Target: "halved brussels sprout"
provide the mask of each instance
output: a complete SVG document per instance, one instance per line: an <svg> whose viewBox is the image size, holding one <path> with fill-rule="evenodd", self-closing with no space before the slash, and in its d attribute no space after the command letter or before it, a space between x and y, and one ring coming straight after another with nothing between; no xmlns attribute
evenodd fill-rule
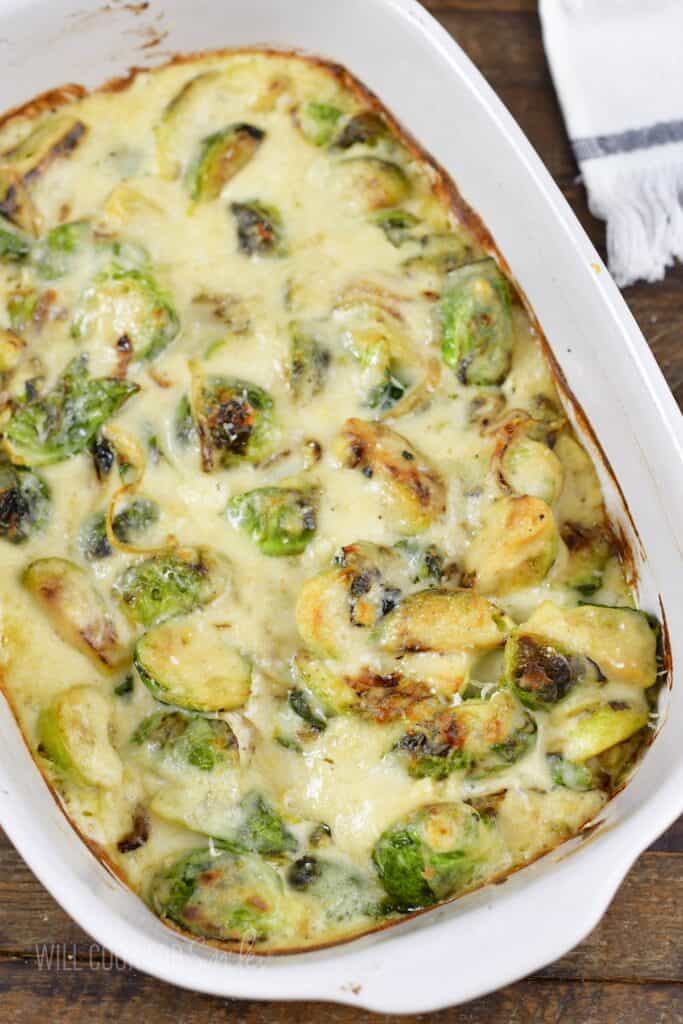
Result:
<svg viewBox="0 0 683 1024"><path fill-rule="evenodd" d="M203 139L199 145L198 153L188 168L185 179L185 183L193 200L204 201L216 199L226 184L244 167L250 162L265 137L265 131L246 123L232 125Z"/></svg>
<svg viewBox="0 0 683 1024"><path fill-rule="evenodd" d="M300 591L296 609L297 626L304 643L313 651L324 656L336 657L357 638L358 627L371 627L394 607L400 598L401 592L395 581L405 569L403 561L396 551L365 542L359 542L343 549L337 559L336 567L322 572L307 580Z"/></svg>
<svg viewBox="0 0 683 1024"><path fill-rule="evenodd" d="M12 330L8 330L0 328L0 375L4 374L11 370L16 366L20 359L25 347L25 343L21 337Z"/></svg>
<svg viewBox="0 0 683 1024"><path fill-rule="evenodd" d="M333 925L365 917L376 917L380 915L383 893L376 880L358 870L336 861L317 856L307 855L298 859L289 867L286 877L289 886L297 892L307 894L318 903L326 921Z"/></svg>
<svg viewBox="0 0 683 1024"><path fill-rule="evenodd" d="M162 289L149 271L133 268L127 268L114 264L107 270L97 274L83 292L77 305L71 327L72 338L81 340L101 325L110 333L115 341L124 336L131 342L137 360L153 360L175 339L180 329L180 322L170 296Z"/></svg>
<svg viewBox="0 0 683 1024"><path fill-rule="evenodd" d="M626 704L614 703L603 705L578 717L575 725L570 728L562 745L562 754L566 760L581 764L622 742L637 733L648 724L649 716L647 709L630 707Z"/></svg>
<svg viewBox="0 0 683 1024"><path fill-rule="evenodd" d="M157 700L189 710L207 712L234 710L242 706L249 697L251 682L251 665L234 647L227 643L220 629L210 626L202 628L196 619L178 617L162 623L147 631L137 643L134 656L135 666L142 680Z"/></svg>
<svg viewBox="0 0 683 1024"><path fill-rule="evenodd" d="M406 912L428 906L455 895L469 887L490 870L490 862L495 853L495 829L470 806L464 803L444 803L425 806L405 819L397 822L383 833L374 847L372 857L381 882L395 909Z"/></svg>
<svg viewBox="0 0 683 1024"><path fill-rule="evenodd" d="M547 759L548 767L550 771L551 778L554 784L578 792L584 792L595 788L593 773L587 765L568 760L558 754L548 754Z"/></svg>
<svg viewBox="0 0 683 1024"><path fill-rule="evenodd" d="M370 212L398 206L407 198L411 190L410 182L404 170L396 163L373 156L360 156L343 159L333 166L338 186L353 208L360 212Z"/></svg>
<svg viewBox="0 0 683 1024"><path fill-rule="evenodd" d="M303 552L314 536L317 528L317 493L310 489L271 486L259 488L233 497L228 504L227 513L232 524L251 537L263 554L272 557L295 556Z"/></svg>
<svg viewBox="0 0 683 1024"><path fill-rule="evenodd" d="M496 385L503 381L509 371L514 338L511 319L509 285L493 260L485 260L461 267L451 273L439 309L442 335L442 355L448 366L455 370L461 383L468 385Z"/></svg>
<svg viewBox="0 0 683 1024"><path fill-rule="evenodd" d="M23 543L44 529L49 520L51 503L48 485L40 476L25 468L0 463L0 536L14 544Z"/></svg>
<svg viewBox="0 0 683 1024"><path fill-rule="evenodd" d="M512 626L511 620L497 607L480 595L471 590L443 590L432 588L407 596L382 621L379 631L379 642L384 649L395 654L403 654L409 652L434 651L446 654L467 650L486 651L502 646Z"/></svg>
<svg viewBox="0 0 683 1024"><path fill-rule="evenodd" d="M41 120L29 134L10 150L2 154L0 172L0 215L32 234L37 234L39 220L30 198L30 187L48 168L57 158L70 156L88 129L81 120L75 120L67 113L51 113Z"/></svg>
<svg viewBox="0 0 683 1024"><path fill-rule="evenodd" d="M288 370L288 380L294 397L298 402L307 403L323 390L331 361L331 354L303 324L295 323L290 326L290 356Z"/></svg>
<svg viewBox="0 0 683 1024"><path fill-rule="evenodd" d="M389 135L389 130L385 120L380 114L370 110L365 110L347 119L332 144L333 149L347 150L355 145L374 146Z"/></svg>
<svg viewBox="0 0 683 1024"><path fill-rule="evenodd" d="M520 759L530 750L536 739L536 723L509 693L498 691L490 700L470 699L453 708L442 709L435 717L411 726L396 743L394 751L405 759L408 773L415 778L429 777L442 780L455 771L464 771L471 777L482 777L503 770Z"/></svg>
<svg viewBox="0 0 683 1024"><path fill-rule="evenodd" d="M30 563L23 573L22 583L46 614L55 632L66 642L91 658L100 668L115 669L119 668L130 660L129 651L119 638L115 625L107 610L105 603L83 569L68 560L52 557L39 559Z"/></svg>
<svg viewBox="0 0 683 1024"><path fill-rule="evenodd" d="M399 248L407 241L413 238L413 229L419 225L420 221L416 216L408 211L398 208L383 210L374 217L373 221L384 233L387 239L394 247Z"/></svg>
<svg viewBox="0 0 683 1024"><path fill-rule="evenodd" d="M505 651L505 677L523 703L529 707L539 709L551 706L564 699L573 687L587 675L591 675L590 666L582 659L568 654L565 647L557 647L530 632L523 625L507 641Z"/></svg>
<svg viewBox="0 0 683 1024"><path fill-rule="evenodd" d="M251 688L251 666L246 658L226 642L220 630L214 627L200 629L196 621L180 616L149 630L140 638L135 649L134 663L141 680L157 699L188 711L216 712L233 710L242 707L248 698Z"/></svg>
<svg viewBox="0 0 683 1024"><path fill-rule="evenodd" d="M158 521L160 514L160 509L156 502L143 498L134 498L128 506L113 517L112 528L117 539L123 543L129 543L138 537ZM109 557L113 552L107 536L104 513L96 513L85 522L79 534L79 543L85 558L90 561Z"/></svg>
<svg viewBox="0 0 683 1024"><path fill-rule="evenodd" d="M8 231L0 226L0 263L22 263L27 260L31 253L31 243L21 235L13 231Z"/></svg>
<svg viewBox="0 0 683 1024"><path fill-rule="evenodd" d="M294 678L298 685L311 693L324 714L325 719L352 711L358 704L358 696L351 686L338 674L333 671L326 663L302 651L294 657L292 664Z"/></svg>
<svg viewBox="0 0 683 1024"><path fill-rule="evenodd" d="M233 202L229 206L236 222L239 252L251 257L256 256L281 258L287 255L287 248L281 214L275 207L257 200Z"/></svg>
<svg viewBox="0 0 683 1024"><path fill-rule="evenodd" d="M235 769L239 768L239 748L237 739L229 724L221 719L212 719L177 711L167 712L158 712L146 718L138 725L131 738L132 743L143 748L153 757L173 769L189 765L204 772L210 772L219 767L227 767Z"/></svg>
<svg viewBox="0 0 683 1024"><path fill-rule="evenodd" d="M93 686L74 686L59 694L48 707L41 711L38 721L39 752L52 762L57 769L74 782L83 785L94 785L109 789L117 787L121 784L123 773L122 763L109 739L108 728L112 709L110 701Z"/></svg>
<svg viewBox="0 0 683 1024"><path fill-rule="evenodd" d="M500 470L506 484L519 495L528 495L540 499L552 506L559 496L562 489L564 475L562 464L555 454L547 445L527 437L521 437L507 445L500 460Z"/></svg>
<svg viewBox="0 0 683 1024"><path fill-rule="evenodd" d="M199 433L203 471L210 472L217 468L227 468L240 461L256 462L262 459L271 446L274 429L274 402L265 390L245 380L220 376L196 376L194 380L192 406Z"/></svg>
<svg viewBox="0 0 683 1024"><path fill-rule="evenodd" d="M599 526L588 527L573 523L565 522L560 528L560 536L567 548L568 554L567 566L563 573L563 582L577 590L585 596L589 596L601 587L605 568L613 549L613 545L608 528Z"/></svg>
<svg viewBox="0 0 683 1024"><path fill-rule="evenodd" d="M274 869L259 856L225 851L216 853L209 849L200 849L181 859L170 868L162 871L153 878L150 889L150 904L159 917L167 918L194 935L222 941L258 941L280 933L287 922L287 910L282 879Z"/></svg>
<svg viewBox="0 0 683 1024"><path fill-rule="evenodd" d="M43 241L35 247L33 254L33 262L40 277L51 280L64 276L71 268L78 250L91 235L91 227L88 221L76 221L57 226L47 233Z"/></svg>
<svg viewBox="0 0 683 1024"><path fill-rule="evenodd" d="M13 462L31 466L40 466L62 461L85 450L94 438L102 424L112 416L126 400L139 390L138 384L112 378L90 378L87 368L87 357L83 355L72 360L58 379L53 390L43 395L18 401L4 432L4 446Z"/></svg>
<svg viewBox="0 0 683 1024"><path fill-rule="evenodd" d="M441 583L445 573L445 556L435 544L422 544L417 541L407 539L397 542L395 547L407 561L412 575L411 579L414 584L422 582L433 586Z"/></svg>
<svg viewBox="0 0 683 1024"><path fill-rule="evenodd" d="M418 251L404 260L402 265L409 271L425 272L441 277L465 265L481 259L481 250L472 243L471 239L451 231L428 235L416 240L419 245Z"/></svg>
<svg viewBox="0 0 683 1024"><path fill-rule="evenodd" d="M193 610L209 603L225 590L230 580L230 564L226 557L206 547L183 549L154 556L131 565L119 577L114 585L113 590L127 616L134 621L146 626Z"/></svg>
<svg viewBox="0 0 683 1024"><path fill-rule="evenodd" d="M343 465L360 470L365 477L378 479L401 531L412 533L426 529L445 512L447 491L445 483L439 473L413 445L399 434L380 423L373 423L358 419L348 419L343 427L337 445L337 453Z"/></svg>
<svg viewBox="0 0 683 1024"><path fill-rule="evenodd" d="M21 286L8 294L6 304L7 312L12 332L23 332L33 327L39 326L42 320L44 308L42 298L37 289L27 286Z"/></svg>
<svg viewBox="0 0 683 1024"><path fill-rule="evenodd" d="M167 179L177 178L179 171L179 162L173 153L174 145L182 118L190 114L194 103L206 89L211 87L219 77L219 72L215 70L201 73L186 82L165 107L160 120L154 130L157 152L157 159L161 176Z"/></svg>
<svg viewBox="0 0 683 1024"><path fill-rule="evenodd" d="M326 146L334 136L337 124L342 115L341 110L333 104L319 101L309 101L297 108L294 114L295 123L306 140L317 146Z"/></svg>
<svg viewBox="0 0 683 1024"><path fill-rule="evenodd" d="M240 801L239 805L226 815L225 824L218 836L223 846L230 849L268 855L275 855L296 851L298 842L271 805L262 795L256 792L250 792Z"/></svg>
<svg viewBox="0 0 683 1024"><path fill-rule="evenodd" d="M535 585L546 576L556 559L558 548L558 532L553 512L547 504L538 498L523 496L500 498L492 503L485 512L481 528L471 542L465 556L465 569L475 575L477 588L484 593L503 593Z"/></svg>
<svg viewBox="0 0 683 1024"><path fill-rule="evenodd" d="M657 650L659 627L655 619L641 611L623 607L611 607L585 604L574 608L560 608L548 600L537 607L523 627L524 631L559 649L591 660L608 680L624 682L647 690L657 679Z"/></svg>

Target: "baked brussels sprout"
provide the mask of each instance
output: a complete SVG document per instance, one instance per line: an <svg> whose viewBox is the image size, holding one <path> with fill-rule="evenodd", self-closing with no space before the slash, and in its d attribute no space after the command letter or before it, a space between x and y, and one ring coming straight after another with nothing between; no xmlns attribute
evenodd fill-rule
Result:
<svg viewBox="0 0 683 1024"><path fill-rule="evenodd" d="M482 251L472 243L471 239L451 231L427 235L415 240L419 246L418 250L403 261L403 265L409 272L423 272L440 278L465 265L482 258Z"/></svg>
<svg viewBox="0 0 683 1024"><path fill-rule="evenodd" d="M159 520L160 510L156 502L143 498L134 498L128 506L113 517L112 529L117 539L123 543L129 543L135 540ZM87 519L79 534L79 545L84 556L89 562L108 557L113 553L107 535L104 513L97 513Z"/></svg>
<svg viewBox="0 0 683 1024"><path fill-rule="evenodd" d="M166 106L163 111L159 122L155 127L154 132L156 144L158 166L160 175L167 180L177 178L180 172L180 162L175 155L176 143L180 134L179 130L184 118L191 116L194 104L200 99L207 88L211 88L219 78L220 72L213 70L196 75L183 85Z"/></svg>
<svg viewBox="0 0 683 1024"><path fill-rule="evenodd" d="M20 286L8 294L6 304L11 331L20 333L40 325L44 308L40 293L36 288L28 286Z"/></svg>
<svg viewBox="0 0 683 1024"><path fill-rule="evenodd" d="M110 701L95 687L83 685L73 687L62 692L40 714L37 728L40 753L71 781L81 785L92 785L110 789L117 787L121 784L123 772L121 760L110 742L108 729L112 710Z"/></svg>
<svg viewBox="0 0 683 1024"><path fill-rule="evenodd" d="M115 625L107 610L105 603L83 569L68 560L52 557L35 560L30 563L22 575L22 583L45 613L55 631L64 641L92 659L99 668L116 669L130 661L129 651L119 638Z"/></svg>
<svg viewBox="0 0 683 1024"><path fill-rule="evenodd" d="M144 749L152 758L168 765L171 770L178 769L183 770L183 766L189 765L203 772L211 772L218 768L238 769L239 765L239 748L237 739L229 724L223 720L188 714L180 711L158 712L146 718L138 725L131 738L133 744Z"/></svg>
<svg viewBox="0 0 683 1024"><path fill-rule="evenodd" d="M312 730L317 733L323 732L327 727L327 718L315 698L307 691L296 688L289 692L287 702L292 711ZM294 749L301 750L301 745L296 738L282 734L279 738L280 743Z"/></svg>
<svg viewBox="0 0 683 1024"><path fill-rule="evenodd" d="M287 923L287 910L282 879L273 867L256 854L238 854L231 851L215 852L208 848L197 850L181 859L170 868L159 872L151 882L149 897L152 908L162 918L166 918L193 935L221 941L261 941L280 933Z"/></svg>
<svg viewBox="0 0 683 1024"><path fill-rule="evenodd" d="M395 248L399 248L406 242L414 238L414 229L421 223L416 216L408 211L398 208L383 210L374 216L373 221L384 233L387 239Z"/></svg>
<svg viewBox="0 0 683 1024"><path fill-rule="evenodd" d="M91 227L88 221L76 221L59 225L48 232L43 241L34 248L33 255L33 263L39 276L48 280L58 279L68 273L80 248L91 237Z"/></svg>
<svg viewBox="0 0 683 1024"><path fill-rule="evenodd" d="M406 539L398 542L395 547L406 560L411 576L411 583L416 584L422 583L437 587L443 580L446 570L444 553L434 544L423 544L415 540Z"/></svg>
<svg viewBox="0 0 683 1024"><path fill-rule="evenodd" d="M466 803L440 803L426 806L390 827L381 835L374 848L372 857L381 882L394 909L406 912L419 909L456 895L469 887L490 870L490 863L495 851L494 826Z"/></svg>
<svg viewBox="0 0 683 1024"><path fill-rule="evenodd" d="M31 253L31 245L30 241L14 231L7 230L0 226L0 263L13 263L17 264L24 263L29 257Z"/></svg>
<svg viewBox="0 0 683 1024"><path fill-rule="evenodd" d="M343 159L334 165L334 170L337 186L353 208L359 212L368 213L398 206L409 196L411 189L410 181L404 170L397 164L391 161L372 156L358 156Z"/></svg>
<svg viewBox="0 0 683 1024"><path fill-rule="evenodd" d="M558 532L553 512L544 501L530 496L497 498L485 511L481 528L472 540L465 555L464 566L467 571L474 574L477 588L484 593L505 593L537 584L547 575L555 561L558 549Z"/></svg>
<svg viewBox="0 0 683 1024"><path fill-rule="evenodd" d="M353 418L345 421L337 445L337 453L343 466L360 470L368 479L376 479L380 484L401 532L412 533L423 531L444 514L446 507L446 485L439 473L409 441L385 425Z"/></svg>
<svg viewBox="0 0 683 1024"><path fill-rule="evenodd" d="M113 336L115 341L125 335L131 343L137 360L153 361L175 338L180 330L180 322L171 298L160 286L147 269L127 268L114 263L110 268L97 274L81 295L71 324L71 334L74 339L80 340L102 327Z"/></svg>
<svg viewBox="0 0 683 1024"><path fill-rule="evenodd" d="M520 437L507 445L500 460L500 472L504 481L510 489L519 495L528 495L537 498L552 506L559 496L562 489L564 475L562 464L553 451L546 445L529 437Z"/></svg>
<svg viewBox="0 0 683 1024"><path fill-rule="evenodd" d="M226 642L221 630L212 626L204 626L196 620L180 616L164 622L148 630L137 643L134 655L134 664L142 681L158 701L192 711L209 712L233 710L242 706L249 697L251 681L251 665L236 649Z"/></svg>
<svg viewBox="0 0 683 1024"><path fill-rule="evenodd" d="M299 689L294 693L300 693L302 688L313 696L315 704L319 706L324 716L322 721L325 725L328 718L351 711L358 706L358 696L351 686L338 674L333 671L325 662L315 658L307 652L301 651L293 658L292 667L294 679ZM316 728L320 728L320 716L316 716ZM290 702L297 714L297 702Z"/></svg>
<svg viewBox="0 0 683 1024"><path fill-rule="evenodd" d="M295 401L306 404L323 391L331 362L331 352L303 324L293 323L290 327L290 353L288 369L288 380Z"/></svg>
<svg viewBox="0 0 683 1024"><path fill-rule="evenodd" d="M21 544L43 530L49 521L51 504L49 487L42 477L23 467L0 462L0 536L13 544Z"/></svg>
<svg viewBox="0 0 683 1024"><path fill-rule="evenodd" d="M297 108L294 115L295 124L306 140L317 146L326 146L333 138L339 121L342 116L341 110L333 104L319 101L308 101Z"/></svg>
<svg viewBox="0 0 683 1024"><path fill-rule="evenodd" d="M563 582L577 590L584 596L589 596L601 587L604 571L613 549L613 545L608 528L601 526L589 527L574 523L566 522L560 526L560 536L568 551L567 565L563 573Z"/></svg>
<svg viewBox="0 0 683 1024"><path fill-rule="evenodd" d="M314 490L290 487L263 487L233 497L229 502L227 511L230 521L249 536L257 545L263 554L271 557L294 556L303 552L315 534L317 526L317 496Z"/></svg>
<svg viewBox="0 0 683 1024"><path fill-rule="evenodd" d="M331 859L309 854L298 859L288 869L286 875L287 884L294 890L311 897L319 907L327 923L336 924L353 921L360 918L381 916L384 895L376 880L356 869Z"/></svg>
<svg viewBox="0 0 683 1024"><path fill-rule="evenodd" d="M384 649L398 656L410 652L433 651L445 654L471 649L482 652L502 646L512 627L512 622L499 608L472 590L444 590L432 588L406 596L382 621L378 629L379 642Z"/></svg>
<svg viewBox="0 0 683 1024"><path fill-rule="evenodd" d="M577 683L587 676L595 676L596 668L582 659L568 654L565 648L553 645L527 631L525 627L520 627L507 641L505 651L505 678L524 705L536 709L548 708L564 699Z"/></svg>
<svg viewBox="0 0 683 1024"><path fill-rule="evenodd" d="M568 761L582 764L633 736L648 725L649 718L648 709L640 707L636 708L620 701L602 705L579 716L574 726L570 728L562 745L562 755Z"/></svg>
<svg viewBox="0 0 683 1024"><path fill-rule="evenodd" d="M188 612L212 602L228 586L230 578L230 565L226 557L204 546L196 548L184 549L157 555L131 565L122 573L114 584L113 591L126 615L132 620L145 626Z"/></svg>
<svg viewBox="0 0 683 1024"><path fill-rule="evenodd" d="M0 215L34 236L38 233L39 218L30 197L30 187L49 167L56 159L68 157L88 130L83 122L73 119L69 113L58 112L49 114L39 121L33 130L11 149L2 154L2 167L0 171Z"/></svg>
<svg viewBox="0 0 683 1024"><path fill-rule="evenodd" d="M356 145L360 145L372 147L389 136L389 129L383 117L379 114L370 110L365 110L348 118L335 138L331 147L336 150L347 150Z"/></svg>
<svg viewBox="0 0 683 1024"><path fill-rule="evenodd" d="M53 389L45 394L26 398L17 402L8 424L4 430L4 447L13 462L30 466L40 466L62 461L85 450L95 437L102 424L115 414L124 402L139 390L137 384L113 378L91 378L88 373L87 356L83 355L72 360L60 376Z"/></svg>
<svg viewBox="0 0 683 1024"><path fill-rule="evenodd" d="M444 360L456 373L461 383L467 385L498 385L504 380L510 368L513 340L509 287L494 260L484 260L461 267L451 272L439 309L442 343L442 353Z"/></svg>
<svg viewBox="0 0 683 1024"><path fill-rule="evenodd" d="M262 795L256 792L250 792L240 802L234 812L226 816L226 823L218 838L224 847L238 851L274 855L290 853L296 850L298 846L295 836L290 832L274 809Z"/></svg>
<svg viewBox="0 0 683 1024"><path fill-rule="evenodd" d="M552 781L555 785L579 792L584 792L595 788L593 773L587 765L568 760L558 754L549 754L546 758Z"/></svg>
<svg viewBox="0 0 683 1024"><path fill-rule="evenodd" d="M249 163L265 138L265 132L255 126L245 123L238 123L207 136L200 142L197 154L188 168L185 178L185 184L194 202L213 200L218 198L224 187L239 171Z"/></svg>
<svg viewBox="0 0 683 1024"><path fill-rule="evenodd" d="M21 337L12 330L8 330L0 328L0 377L15 368L15 367L20 360L25 347L25 343Z"/></svg>
<svg viewBox="0 0 683 1024"><path fill-rule="evenodd" d="M400 738L393 749L405 762L408 773L415 778L443 779L455 771L465 772L469 777L481 778L505 769L529 752L536 740L536 725L533 719L508 692L499 691L490 699L470 699L453 708L442 709L435 717L411 726Z"/></svg>
<svg viewBox="0 0 683 1024"><path fill-rule="evenodd" d="M338 657L349 643L357 642L358 627L372 627L397 604L401 596L401 589L396 583L406 566L397 551L366 542L358 542L342 549L336 560L335 567L324 571L306 581L300 591L296 609L297 628L306 646L319 655L330 657Z"/></svg>
<svg viewBox="0 0 683 1024"><path fill-rule="evenodd" d="M239 202L231 202L230 208L236 223L238 247L241 253L250 257L262 257L281 258L287 256L287 248L281 214L275 207L257 200Z"/></svg>
<svg viewBox="0 0 683 1024"><path fill-rule="evenodd" d="M198 428L203 469L206 473L218 468L228 468L240 461L259 462L271 448L274 431L274 402L265 390L254 384L240 379L212 375L195 378L192 401L193 414Z"/></svg>
<svg viewBox="0 0 683 1024"><path fill-rule="evenodd" d="M602 676L608 680L631 684L643 690L653 685L657 680L659 626L655 619L642 611L629 608L584 604L574 608L560 608L548 600L537 607L522 628L524 632L539 638L542 642L594 663Z"/></svg>

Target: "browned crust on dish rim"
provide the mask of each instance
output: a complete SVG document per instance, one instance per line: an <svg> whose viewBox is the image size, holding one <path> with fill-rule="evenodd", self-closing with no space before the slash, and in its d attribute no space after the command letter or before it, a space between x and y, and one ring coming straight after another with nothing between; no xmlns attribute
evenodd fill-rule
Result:
<svg viewBox="0 0 683 1024"><path fill-rule="evenodd" d="M432 170L432 190L488 254L494 257L514 287L518 298L529 316L565 406L569 406L577 423L616 489L625 515L644 559L646 555L623 492L606 455L582 407L576 398L530 304L490 231L461 194L457 186L445 170L398 121L375 94L342 65L296 49L279 49L268 47L244 47L215 49L175 55L164 63L150 67L132 66L126 75L114 77L93 91L72 83L47 91L0 115L0 129L16 118L32 119L48 110L53 110L92 94L122 92L131 86L140 75L156 73L173 66L238 55L249 55L302 60L331 75L360 101L383 116L393 131L416 160ZM436 904L326 942L283 949L260 949L255 946L245 950L244 943L223 942L194 935L165 918L157 918L168 928L188 941L194 941L229 953L265 956L283 956L318 951L350 942L364 936L374 935L427 914L488 886L501 884L513 875L572 840L590 837L603 825L603 820L587 820L577 831L540 851L532 858ZM0 688L31 756L55 801L74 831L108 872L140 898L119 867L100 844L84 835L70 817L55 787L34 753L6 690L3 674L0 670ZM637 588L637 561L623 525L608 521L629 584ZM668 689L672 687L672 656L663 602L659 596L665 666ZM655 737L654 733L639 752L636 766ZM615 797L614 792L598 813Z"/></svg>

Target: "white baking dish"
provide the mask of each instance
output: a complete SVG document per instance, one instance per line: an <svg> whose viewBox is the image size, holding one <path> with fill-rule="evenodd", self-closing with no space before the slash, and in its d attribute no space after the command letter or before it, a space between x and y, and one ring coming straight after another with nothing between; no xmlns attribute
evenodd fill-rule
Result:
<svg viewBox="0 0 683 1024"><path fill-rule="evenodd" d="M641 540L636 541L615 487L603 473L612 515L624 525L635 547L643 606L658 612L660 598L668 620L674 664L683 664L682 469L683 429L675 404L647 346L611 279L537 156L481 76L437 23L413 0L157 0L139 14L132 5L91 0L0 0L0 110L21 103L36 93L71 80L94 86L134 65L160 61L174 52L255 44L303 48L344 63L366 83L453 176L490 229L540 319L568 381L591 422L622 487ZM683 809L683 690L678 686L662 694L664 725L634 780L608 808L592 842L575 841L509 880L371 937L325 951L275 958L238 957L211 950L169 931L89 853L60 812L26 750L7 705L0 706L0 823L41 881L88 933L134 966L176 984L225 996L271 999L328 999L393 1013L427 1011L470 999L529 973L565 953L595 925L634 859Z"/></svg>

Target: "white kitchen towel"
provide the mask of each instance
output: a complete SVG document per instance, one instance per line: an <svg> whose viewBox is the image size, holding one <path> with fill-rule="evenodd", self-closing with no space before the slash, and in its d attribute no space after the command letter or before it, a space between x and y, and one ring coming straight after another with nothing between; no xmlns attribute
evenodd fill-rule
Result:
<svg viewBox="0 0 683 1024"><path fill-rule="evenodd" d="M683 0L541 0L540 6L546 52L574 151L588 192L590 211L607 222L608 266L620 287L639 279L660 280L675 258L683 259Z"/></svg>

